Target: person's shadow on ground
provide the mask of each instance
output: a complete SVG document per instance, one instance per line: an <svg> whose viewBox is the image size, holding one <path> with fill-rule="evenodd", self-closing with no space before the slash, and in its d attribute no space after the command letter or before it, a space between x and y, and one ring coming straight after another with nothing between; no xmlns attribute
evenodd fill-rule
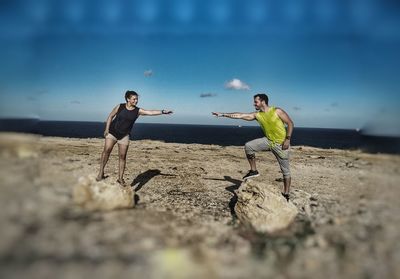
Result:
<svg viewBox="0 0 400 279"><path fill-rule="evenodd" d="M136 178L134 178L131 184L131 186L135 187L134 190L136 192L140 190L144 185L154 177L161 174L161 171L158 169L151 169L139 174Z"/></svg>
<svg viewBox="0 0 400 279"><path fill-rule="evenodd" d="M135 194L134 198L135 202L136 205L139 201L139 196L135 193L137 192L154 177L159 175L166 176L176 176L172 174L164 174L158 169L151 169L139 174L136 178L135 177L130 185L133 187L134 187Z"/></svg>
<svg viewBox="0 0 400 279"><path fill-rule="evenodd" d="M234 184L231 185L224 188L233 194L232 198L230 200L228 205L230 209L232 217L236 218L236 214L234 210L234 208L237 202L238 198L235 192L240 186L242 182L241 180L235 179L230 176L224 176L224 179L212 178L205 178L209 180L226 181Z"/></svg>

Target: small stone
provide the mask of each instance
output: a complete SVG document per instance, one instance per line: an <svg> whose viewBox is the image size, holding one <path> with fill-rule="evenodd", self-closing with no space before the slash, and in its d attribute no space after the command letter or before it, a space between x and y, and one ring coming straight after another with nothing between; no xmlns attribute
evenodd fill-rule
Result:
<svg viewBox="0 0 400 279"><path fill-rule="evenodd" d="M357 238L360 240L367 240L368 238L368 233L366 229L364 228L362 229L360 229L356 234Z"/></svg>
<svg viewBox="0 0 400 279"><path fill-rule="evenodd" d="M310 217L311 217L312 213L311 208L309 204L305 204L304 206L304 210L307 216Z"/></svg>
<svg viewBox="0 0 400 279"><path fill-rule="evenodd" d="M314 206L314 207L318 206L318 202L314 201L311 201L310 204L310 206Z"/></svg>
<svg viewBox="0 0 400 279"><path fill-rule="evenodd" d="M356 165L352 162L346 162L345 166L346 164L346 167L351 168L356 168Z"/></svg>
<svg viewBox="0 0 400 279"><path fill-rule="evenodd" d="M316 238L316 242L318 246L319 247L323 249L327 248L328 247L328 243L324 237L320 235L317 235Z"/></svg>
<svg viewBox="0 0 400 279"><path fill-rule="evenodd" d="M308 157L312 159L325 159L325 156L315 155L309 155Z"/></svg>
<svg viewBox="0 0 400 279"><path fill-rule="evenodd" d="M304 243L304 244L306 248L310 248L315 246L316 242L314 238L315 237L308 237Z"/></svg>

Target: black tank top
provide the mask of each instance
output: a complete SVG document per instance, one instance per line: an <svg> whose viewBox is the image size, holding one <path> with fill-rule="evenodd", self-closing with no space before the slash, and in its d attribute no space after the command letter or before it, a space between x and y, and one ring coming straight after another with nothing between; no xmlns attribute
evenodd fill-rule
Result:
<svg viewBox="0 0 400 279"><path fill-rule="evenodd" d="M120 104L118 111L110 126L109 132L119 140L129 134L135 122L139 115L139 109L140 108L136 107L132 110L127 109L125 104Z"/></svg>

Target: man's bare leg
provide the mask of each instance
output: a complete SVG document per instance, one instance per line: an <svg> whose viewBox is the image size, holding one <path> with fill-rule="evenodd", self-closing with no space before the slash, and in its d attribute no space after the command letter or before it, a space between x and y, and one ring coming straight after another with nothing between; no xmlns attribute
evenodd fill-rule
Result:
<svg viewBox="0 0 400 279"><path fill-rule="evenodd" d="M283 178L284 185L284 189L283 193L288 194L289 194L290 190L291 182L291 177L286 177L288 178Z"/></svg>
<svg viewBox="0 0 400 279"><path fill-rule="evenodd" d="M104 148L101 156L100 169L97 177L96 178L97 181L99 181L105 178L104 173L104 169L107 163L111 152L116 142L115 140L108 138L106 138L105 141Z"/></svg>
<svg viewBox="0 0 400 279"><path fill-rule="evenodd" d="M246 154L246 156L248 160L250 167L251 170L244 176L243 175L243 180L247 180L247 179L259 176L259 174L256 168L256 163L255 154Z"/></svg>
<svg viewBox="0 0 400 279"><path fill-rule="evenodd" d="M118 144L119 158L119 177L117 181L119 183L122 185L125 185L125 182L123 178L124 173L126 164L126 158L127 152L129 145Z"/></svg>
<svg viewBox="0 0 400 279"><path fill-rule="evenodd" d="M282 194L287 201L289 202L290 197L289 193L290 191L291 181L291 177L287 177L285 178L284 176L283 180L284 184L284 192L283 190Z"/></svg>
<svg viewBox="0 0 400 279"><path fill-rule="evenodd" d="M255 155L247 155L248 163L249 161L250 168L252 171L256 171L257 170L256 166L256 162Z"/></svg>

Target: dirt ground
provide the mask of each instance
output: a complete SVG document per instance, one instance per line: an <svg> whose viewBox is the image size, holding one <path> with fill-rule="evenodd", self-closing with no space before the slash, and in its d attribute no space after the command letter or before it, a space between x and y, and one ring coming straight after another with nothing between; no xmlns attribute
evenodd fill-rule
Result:
<svg viewBox="0 0 400 279"><path fill-rule="evenodd" d="M73 204L72 190L81 176L96 176L103 144L103 139L79 139L44 137L3 133L0 136L0 231L0 278L80 278L90 276L98 278L267 278L400 278L400 244L400 155L369 154L356 151L322 149L300 146L292 147L291 160L292 184L292 201L296 206L296 198L303 193L311 194L309 209L299 206L299 214L291 228L275 235L259 234L241 225L235 217L233 207L236 201L234 191L240 186L242 177L249 169L242 147L224 147L213 145L163 143L158 141L130 141L125 179L135 190L136 206L132 209L97 212L88 211ZM255 179L277 188L282 187L281 175L277 162L271 153L266 152L257 154L260 177ZM116 182L118 170L118 153L115 147L106 169L107 181Z"/></svg>

